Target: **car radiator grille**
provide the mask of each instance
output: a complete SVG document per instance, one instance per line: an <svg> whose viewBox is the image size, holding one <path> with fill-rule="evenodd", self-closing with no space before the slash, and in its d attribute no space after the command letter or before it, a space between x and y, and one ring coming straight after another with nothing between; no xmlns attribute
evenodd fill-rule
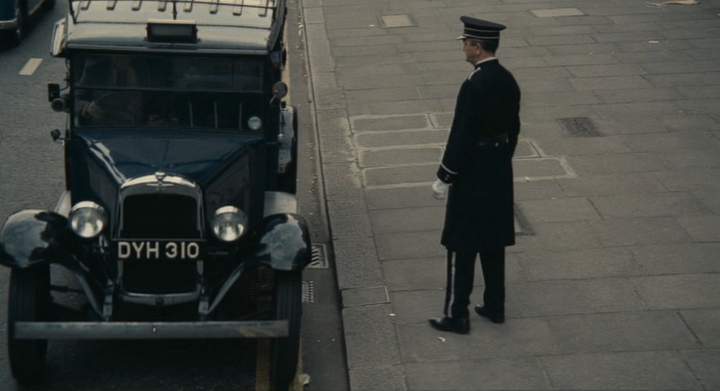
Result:
<svg viewBox="0 0 720 391"><path fill-rule="evenodd" d="M197 221L197 204L194 198L182 195L164 194L144 194L129 196L125 199L123 207L123 222L120 237L127 239L193 239L200 238ZM128 292L157 294L187 292L195 290L197 278L196 266L195 262L173 262L129 260L123 262L123 287Z"/></svg>

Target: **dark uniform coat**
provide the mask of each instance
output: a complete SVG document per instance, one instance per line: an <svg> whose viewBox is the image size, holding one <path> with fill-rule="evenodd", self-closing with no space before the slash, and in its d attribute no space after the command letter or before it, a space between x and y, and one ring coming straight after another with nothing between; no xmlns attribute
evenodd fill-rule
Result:
<svg viewBox="0 0 720 391"><path fill-rule="evenodd" d="M443 181L451 184L448 197L445 222L441 242L449 251L479 251L496 249L515 244L513 200L513 180L512 157L517 143L520 126L519 116L520 92L518 85L511 73L500 64L496 58L477 65L475 70L462 85L458 95L454 117L442 163L438 171L438 177Z"/></svg>

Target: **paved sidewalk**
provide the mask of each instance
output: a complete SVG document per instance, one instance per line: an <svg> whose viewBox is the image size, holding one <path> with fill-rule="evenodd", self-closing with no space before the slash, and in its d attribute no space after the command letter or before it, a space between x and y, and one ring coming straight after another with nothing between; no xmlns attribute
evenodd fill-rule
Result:
<svg viewBox="0 0 720 391"><path fill-rule="evenodd" d="M576 390L720 390L720 92L720 0L701 0L699 5L664 5L638 0L303 0L304 30L307 38L327 200L339 286L342 292L345 338L352 390L483 390L487 389ZM438 241L445 206L431 198L429 188L445 140L458 87L470 70L456 40L463 14L507 24L498 53L502 63L515 73L523 91L522 132L515 163L518 245L509 249L508 322L500 327L473 316L470 336L445 335L429 329L426 319L440 314L443 300L444 252ZM473 295L476 303L483 287L477 286Z"/></svg>

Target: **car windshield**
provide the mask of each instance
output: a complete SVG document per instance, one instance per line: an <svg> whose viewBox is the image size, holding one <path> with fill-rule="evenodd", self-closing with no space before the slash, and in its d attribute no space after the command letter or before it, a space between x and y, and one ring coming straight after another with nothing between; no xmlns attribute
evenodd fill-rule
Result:
<svg viewBox="0 0 720 391"><path fill-rule="evenodd" d="M239 58L113 54L87 54L73 56L72 60L74 95L74 125L81 127L170 127L232 129L256 129L259 118L261 124L268 104L260 95L263 91L263 60L258 58Z"/></svg>

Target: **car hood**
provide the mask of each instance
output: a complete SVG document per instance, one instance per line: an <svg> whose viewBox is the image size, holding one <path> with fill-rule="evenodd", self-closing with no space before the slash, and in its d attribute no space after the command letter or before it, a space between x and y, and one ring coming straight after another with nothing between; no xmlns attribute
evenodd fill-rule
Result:
<svg viewBox="0 0 720 391"><path fill-rule="evenodd" d="M253 145L262 141L262 136L249 136L231 132L172 131L139 132L129 131L83 131L73 139L73 156L81 155L96 164L115 184L120 185L133 178L154 174L160 171L169 174L182 176L204 186Z"/></svg>

